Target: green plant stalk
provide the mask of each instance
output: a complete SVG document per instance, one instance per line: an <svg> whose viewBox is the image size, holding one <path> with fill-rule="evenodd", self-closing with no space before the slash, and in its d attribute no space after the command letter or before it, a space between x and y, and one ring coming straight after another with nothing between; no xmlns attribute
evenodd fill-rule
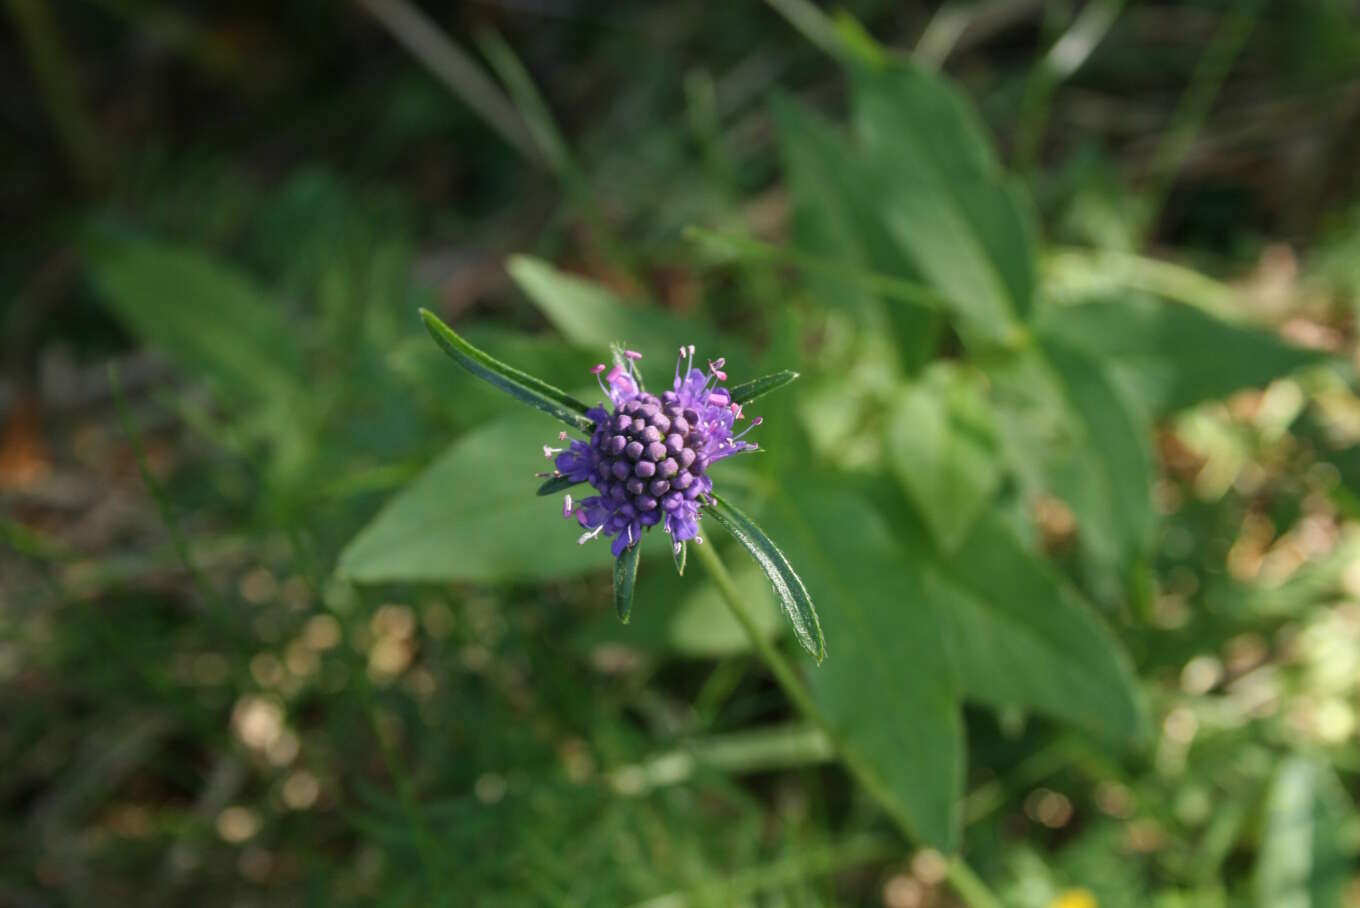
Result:
<svg viewBox="0 0 1360 908"><path fill-rule="evenodd" d="M908 819L900 810L885 785L873 770L841 745L837 735L788 660L775 644L761 633L748 612L740 592L711 544L701 544L692 547L716 586L721 597L784 693L804 718L818 726L832 743L841 761L862 788L893 820L907 838L914 841L918 838ZM949 862L946 877L958 896L971 908L1000 908L1000 902L960 856L954 856Z"/></svg>

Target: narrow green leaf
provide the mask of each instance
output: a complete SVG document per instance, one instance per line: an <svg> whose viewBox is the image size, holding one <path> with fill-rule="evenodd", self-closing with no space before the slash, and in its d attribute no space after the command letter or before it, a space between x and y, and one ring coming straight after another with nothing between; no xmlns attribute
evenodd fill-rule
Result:
<svg viewBox="0 0 1360 908"><path fill-rule="evenodd" d="M628 547L616 560L613 574L614 598L617 614L623 623L628 623L631 612L641 547L640 541Z"/></svg>
<svg viewBox="0 0 1360 908"><path fill-rule="evenodd" d="M735 386L730 389L732 399L735 403L743 405L755 400L762 396L785 386L799 378L799 373L791 370L783 370Z"/></svg>
<svg viewBox="0 0 1360 908"><path fill-rule="evenodd" d="M537 491L538 496L548 496L565 490L580 483L573 480L566 476L557 476L549 479L540 485Z"/></svg>
<svg viewBox="0 0 1360 908"><path fill-rule="evenodd" d="M678 575L683 576L687 560L687 542L681 542L678 546L672 549L674 561Z"/></svg>
<svg viewBox="0 0 1360 908"><path fill-rule="evenodd" d="M800 644L820 662L825 658L825 642L818 617L810 596L799 577L783 553L749 517L716 494L710 494L713 504L708 509L709 513L745 547L766 574L792 625Z"/></svg>
<svg viewBox="0 0 1360 908"><path fill-rule="evenodd" d="M585 415L588 406L557 388L499 361L470 344L429 310L421 309L420 314L429 332L444 351L471 373L504 391L519 400L546 413L579 430L589 431L594 423Z"/></svg>

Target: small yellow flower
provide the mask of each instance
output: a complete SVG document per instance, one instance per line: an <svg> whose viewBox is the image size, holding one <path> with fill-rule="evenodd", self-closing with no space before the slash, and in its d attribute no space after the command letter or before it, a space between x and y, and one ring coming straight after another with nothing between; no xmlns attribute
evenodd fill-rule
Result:
<svg viewBox="0 0 1360 908"><path fill-rule="evenodd" d="M1086 889L1071 889L1063 892L1050 903L1049 908L1099 908L1097 899L1093 893Z"/></svg>

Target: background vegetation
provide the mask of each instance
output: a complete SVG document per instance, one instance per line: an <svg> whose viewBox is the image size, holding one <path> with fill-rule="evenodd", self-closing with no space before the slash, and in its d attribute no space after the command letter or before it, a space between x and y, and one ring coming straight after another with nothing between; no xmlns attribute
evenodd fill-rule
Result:
<svg viewBox="0 0 1360 908"><path fill-rule="evenodd" d="M5 376L0 391L0 905L484 905L1287 906L1360 904L1360 469L1355 312L1360 296L1360 22L1348 2L851 2L835 14L801 0L757 4L524 2L174 3L158 0L6 0L0 43L0 198L9 228L0 261ZM606 548L582 545L532 477L560 426L477 382L440 354L415 314L424 305L495 356L584 396L610 342L629 341L659 377L681 342L726 355L734 382L793 367L802 379L754 405L764 454L719 467L719 486L784 546L819 606L828 658L818 667L797 648L759 572L717 527L705 527L755 625L751 636L727 612L722 577L693 566L678 578L662 542L649 538L630 625L613 617ZM784 654L806 696L792 696L752 644Z"/></svg>

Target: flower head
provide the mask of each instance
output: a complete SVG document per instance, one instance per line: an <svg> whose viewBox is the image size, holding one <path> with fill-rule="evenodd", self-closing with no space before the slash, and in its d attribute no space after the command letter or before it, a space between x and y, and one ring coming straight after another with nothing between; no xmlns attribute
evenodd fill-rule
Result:
<svg viewBox="0 0 1360 908"><path fill-rule="evenodd" d="M612 552L617 557L640 540L643 530L660 524L677 549L689 538L700 542L698 520L713 486L707 472L712 463L757 447L732 430L742 411L721 383L727 379L723 359L711 361L707 373L693 366L694 346L681 348L671 389L657 396L645 391L636 363L641 355L626 350L620 363L607 370L602 364L592 369L609 401L586 412L594 425L589 441L574 439L566 449L545 448L559 474L574 482L588 482L598 494L574 502L569 494L564 503L564 516L575 518L585 531L579 539L583 543L599 535L613 537ZM761 424L757 417L750 427Z"/></svg>

